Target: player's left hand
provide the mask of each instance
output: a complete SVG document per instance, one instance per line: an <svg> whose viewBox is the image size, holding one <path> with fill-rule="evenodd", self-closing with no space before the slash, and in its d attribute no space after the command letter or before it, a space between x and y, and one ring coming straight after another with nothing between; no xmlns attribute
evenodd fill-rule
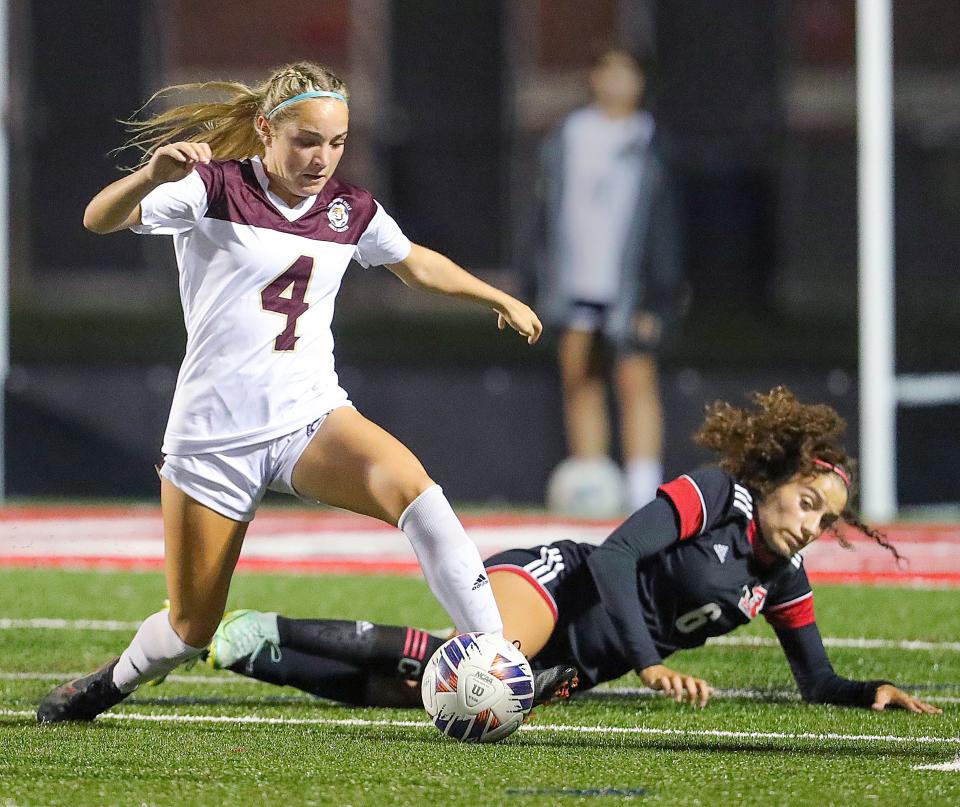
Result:
<svg viewBox="0 0 960 807"><path fill-rule="evenodd" d="M871 708L876 711L882 711L889 707L899 707L918 714L942 714L942 709L926 703L890 684L884 684L876 688L875 698Z"/></svg>
<svg viewBox="0 0 960 807"><path fill-rule="evenodd" d="M498 316L498 329L503 330L508 326L527 338L528 344L533 344L538 341L542 332L543 326L535 312L527 305L515 299L511 298L496 309Z"/></svg>

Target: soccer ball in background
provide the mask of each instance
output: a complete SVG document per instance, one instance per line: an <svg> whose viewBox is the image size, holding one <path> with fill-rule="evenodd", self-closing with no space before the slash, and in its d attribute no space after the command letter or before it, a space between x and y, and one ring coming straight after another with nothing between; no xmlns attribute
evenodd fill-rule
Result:
<svg viewBox="0 0 960 807"><path fill-rule="evenodd" d="M532 707L534 694L534 680L530 664L518 649L501 637L484 633L465 633L450 639L437 650L427 664L421 683L421 693L425 709L435 726L445 735L463 742L495 742L508 736L520 726Z"/></svg>
<svg viewBox="0 0 960 807"><path fill-rule="evenodd" d="M560 515L594 518L610 518L622 515L624 511L625 487L621 470L615 462L608 457L592 458L568 458L556 466L549 479L547 489L547 503L550 511Z"/></svg>

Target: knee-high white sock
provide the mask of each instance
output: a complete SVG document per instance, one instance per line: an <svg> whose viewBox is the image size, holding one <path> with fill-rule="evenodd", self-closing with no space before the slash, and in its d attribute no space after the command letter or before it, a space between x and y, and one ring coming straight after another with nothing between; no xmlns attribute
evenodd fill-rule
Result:
<svg viewBox="0 0 960 807"><path fill-rule="evenodd" d="M434 485L419 495L404 511L399 520L398 526L410 540L431 590L452 618L458 632L475 631L499 633L503 630L502 620L477 548L469 538L439 486Z"/></svg>
<svg viewBox="0 0 960 807"><path fill-rule="evenodd" d="M129 646L122 654L113 672L113 683L124 693L131 692L143 683L164 676L181 664L199 655L203 649L189 646L179 637L170 624L168 611L161 611L150 616L141 625Z"/></svg>
<svg viewBox="0 0 960 807"><path fill-rule="evenodd" d="M627 494L628 505L632 511L639 509L655 498L657 489L663 481L663 472L661 460L654 458L640 458L628 462L626 466Z"/></svg>

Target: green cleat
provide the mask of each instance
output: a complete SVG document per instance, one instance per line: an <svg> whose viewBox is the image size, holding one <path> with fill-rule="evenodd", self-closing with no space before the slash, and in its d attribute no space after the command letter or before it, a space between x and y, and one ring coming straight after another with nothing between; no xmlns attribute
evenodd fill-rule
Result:
<svg viewBox="0 0 960 807"><path fill-rule="evenodd" d="M274 662L280 660L279 636L276 612L260 612L248 609L242 609L228 612L220 623L209 645L206 660L208 665L214 669L232 668L237 663L246 659L248 669L262 650L269 645Z"/></svg>

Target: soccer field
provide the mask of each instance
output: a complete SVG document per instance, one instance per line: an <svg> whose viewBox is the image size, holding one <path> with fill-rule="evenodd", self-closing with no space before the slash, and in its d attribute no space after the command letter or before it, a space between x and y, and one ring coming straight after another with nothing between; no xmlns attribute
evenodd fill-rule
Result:
<svg viewBox="0 0 960 807"><path fill-rule="evenodd" d="M219 805L248 803L367 805L426 803L494 804L655 803L667 805L960 804L960 770L948 768L960 751L960 618L956 590L817 586L818 620L837 672L854 678L889 678L945 709L941 717L810 706L798 702L786 662L765 624L755 624L719 644L676 656L674 667L704 676L720 691L705 711L649 696L632 676L569 703L540 709L534 720L503 744L461 745L443 738L418 710L350 709L199 666L174 675L161 687L145 687L95 724L37 728L32 717L37 701L52 685L104 661L124 648L139 618L155 610L164 596L163 577L157 572L0 569L0 805ZM229 606L282 611L293 616L338 616L437 627L445 620L422 581L407 577L356 577L239 573Z"/></svg>

